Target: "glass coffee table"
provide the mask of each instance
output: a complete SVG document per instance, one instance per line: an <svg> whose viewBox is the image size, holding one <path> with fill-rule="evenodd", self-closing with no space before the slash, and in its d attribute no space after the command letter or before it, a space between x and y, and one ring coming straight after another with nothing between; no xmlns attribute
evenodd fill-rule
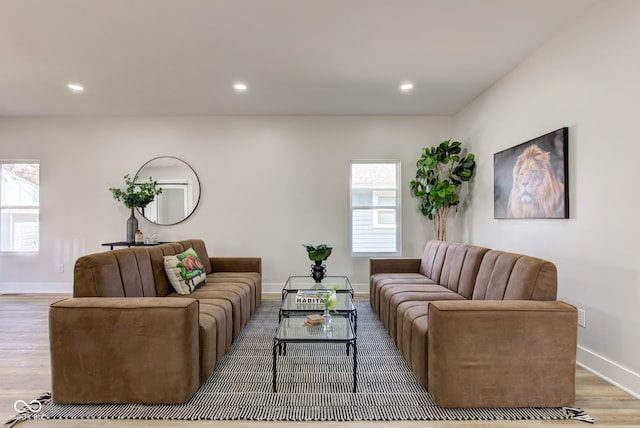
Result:
<svg viewBox="0 0 640 428"><path fill-rule="evenodd" d="M282 291L282 299L289 293L295 293L299 290L307 290L311 289L322 290L329 290L336 289L336 293L349 293L353 298L353 288L349 280L346 276L326 276L320 283L316 283L312 277L308 276L290 276L287 280Z"/></svg>
<svg viewBox="0 0 640 428"><path fill-rule="evenodd" d="M296 292L289 292L284 295L279 312L279 322L285 317L293 315L298 315L318 313L323 313L325 307L321 304L311 303L296 303ZM331 311L331 316L336 315L347 316L351 320L354 330L357 334L357 311L351 294L347 292L336 292L336 299L335 312Z"/></svg>
<svg viewBox="0 0 640 428"><path fill-rule="evenodd" d="M353 350L353 391L355 394L357 387L357 352L356 335L351 321L351 317L342 315L332 315L332 328L326 332L322 325L311 326L305 325L306 315L290 314L281 319L273 340L272 392L277 392L277 362L278 356L286 356L286 345L294 343L315 343L319 344L334 343L342 343L346 344L346 355L349 356L351 347Z"/></svg>

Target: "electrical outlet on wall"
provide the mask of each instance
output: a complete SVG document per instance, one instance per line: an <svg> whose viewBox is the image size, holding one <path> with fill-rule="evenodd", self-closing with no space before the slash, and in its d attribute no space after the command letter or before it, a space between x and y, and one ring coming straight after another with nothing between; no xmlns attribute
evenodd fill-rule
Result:
<svg viewBox="0 0 640 428"><path fill-rule="evenodd" d="M59 273L63 273L64 271L64 264L62 263L58 263L56 266L56 271Z"/></svg>
<svg viewBox="0 0 640 428"><path fill-rule="evenodd" d="M586 328L586 311L582 309L578 309L578 325L581 327Z"/></svg>

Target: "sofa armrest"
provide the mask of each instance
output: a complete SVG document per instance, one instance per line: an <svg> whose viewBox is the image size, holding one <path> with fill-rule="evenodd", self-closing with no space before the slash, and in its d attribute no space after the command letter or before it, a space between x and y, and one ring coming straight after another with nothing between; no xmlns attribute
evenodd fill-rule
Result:
<svg viewBox="0 0 640 428"><path fill-rule="evenodd" d="M420 269L421 259L419 258L370 258L369 271L370 276L379 273L418 273Z"/></svg>
<svg viewBox="0 0 640 428"><path fill-rule="evenodd" d="M212 272L256 272L261 274L262 266L262 259L259 257L209 257L212 268Z"/></svg>
<svg viewBox="0 0 640 428"><path fill-rule="evenodd" d="M66 299L52 304L49 310L49 328L53 401L59 403L178 403L188 401L199 387L200 348L199 344L198 301L186 298L177 299L165 298L87 298Z"/></svg>
<svg viewBox="0 0 640 428"><path fill-rule="evenodd" d="M528 301L438 301L429 303L428 353L427 357L428 389L437 404L443 407L523 407L572 406L575 399L575 373L577 338L577 310L573 306L557 301Z"/></svg>

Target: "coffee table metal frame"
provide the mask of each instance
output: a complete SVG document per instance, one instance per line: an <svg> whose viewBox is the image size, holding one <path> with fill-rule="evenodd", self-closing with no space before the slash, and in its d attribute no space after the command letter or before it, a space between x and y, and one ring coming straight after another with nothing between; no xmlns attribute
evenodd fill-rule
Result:
<svg viewBox="0 0 640 428"><path fill-rule="evenodd" d="M277 355L286 356L286 345L289 343L346 343L346 355L349 356L351 347L353 350L353 392L355 393L357 389L357 338L350 317L339 315L333 316L332 323L332 328L330 332L325 332L322 325L314 326L311 327L304 324L307 316L301 315L286 315L281 320L274 336L273 346L272 387L273 393L277 392Z"/></svg>

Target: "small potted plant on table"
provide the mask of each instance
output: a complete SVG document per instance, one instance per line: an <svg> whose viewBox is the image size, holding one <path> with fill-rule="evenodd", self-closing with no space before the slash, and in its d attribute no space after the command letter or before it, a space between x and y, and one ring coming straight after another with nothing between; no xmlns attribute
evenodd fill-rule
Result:
<svg viewBox="0 0 640 428"><path fill-rule="evenodd" d="M162 188L158 187L155 181L150 176L148 182L136 183L138 178L137 176L132 180L128 173L123 177L127 186L124 190L112 187L108 189L113 193L114 199L123 202L125 206L131 210L131 214L127 222L127 243L134 243L135 234L138 230L138 222L134 213L135 208L143 209L154 200L156 196L162 193Z"/></svg>
<svg viewBox="0 0 640 428"><path fill-rule="evenodd" d="M326 332L331 330L332 326L332 317L330 312L338 312L335 310L337 303L337 287L335 287L331 290L318 290L316 293L317 298L319 299L323 308L322 322L323 330Z"/></svg>
<svg viewBox="0 0 640 428"><path fill-rule="evenodd" d="M330 256L332 251L332 247L328 245L324 244L320 244L316 246L308 244L303 244L307 251L309 259L315 263L311 265L311 275L314 279L316 283L320 283L326 275L326 266L322 262L326 260Z"/></svg>

